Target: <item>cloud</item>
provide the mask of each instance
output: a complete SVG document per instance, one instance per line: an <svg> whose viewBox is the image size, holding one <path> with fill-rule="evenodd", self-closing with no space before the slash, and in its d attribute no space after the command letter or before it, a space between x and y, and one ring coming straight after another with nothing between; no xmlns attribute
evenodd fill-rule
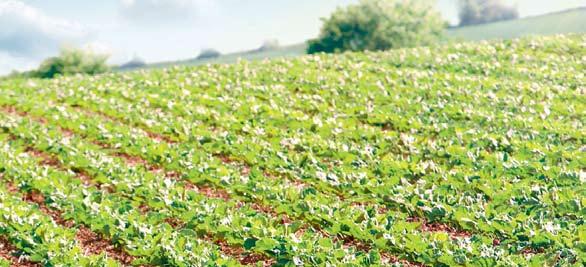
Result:
<svg viewBox="0 0 586 267"><path fill-rule="evenodd" d="M18 58L41 58L54 53L63 43L78 43L86 40L89 36L89 31L84 28L81 24L63 19L47 16L37 9L26 4L20 1L12 0L0 0L0 52Z"/></svg>
<svg viewBox="0 0 586 267"><path fill-rule="evenodd" d="M14 56L8 53L0 51L0 75L9 74L12 70L22 71L31 69L35 67L35 63L28 58Z"/></svg>
<svg viewBox="0 0 586 267"><path fill-rule="evenodd" d="M123 17L129 20L140 22L149 22L154 23L180 21L182 20L191 19L203 14L214 6L213 0L121 0L121 13Z"/></svg>

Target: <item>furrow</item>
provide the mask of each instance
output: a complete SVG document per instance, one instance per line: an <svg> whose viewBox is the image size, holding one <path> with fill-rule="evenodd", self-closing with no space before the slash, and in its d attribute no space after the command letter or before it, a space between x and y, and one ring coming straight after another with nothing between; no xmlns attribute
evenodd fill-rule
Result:
<svg viewBox="0 0 586 267"><path fill-rule="evenodd" d="M332 236L335 242L337 240L341 242L345 242L345 244L347 245L345 246L354 246L358 243L354 242L348 242L347 239L344 241L344 239L342 238L335 237L335 236L339 236L343 237L347 236L347 234L339 233L340 234L336 233L335 232L334 236L327 234L329 235L327 236ZM320 221L323 220L323 216L320 220ZM355 248L358 250L359 250L359 248ZM316 224L311 224L314 225L318 225ZM321 227L317 228L320 229L321 229ZM76 131L74 130L72 129L72 131ZM302 218L304 217L299 217Z"/></svg>
<svg viewBox="0 0 586 267"><path fill-rule="evenodd" d="M227 198L227 193L225 192L215 190L215 191L210 190L210 188L202 187L201 187L197 190L204 192L204 195L214 196L215 197L219 197L225 199ZM258 212L265 213L270 209L257 204L253 204L249 207ZM260 254L248 253L246 257L242 258L248 262L250 258L256 259L263 258ZM146 207L142 207L144 208L140 208L145 212L147 212L150 210ZM236 205L242 205L241 202L236 202ZM70 140L69 143L73 143L73 140ZM268 260L264 262L270 262L272 261ZM287 221L287 219L283 219L283 221ZM177 223L170 223L172 225ZM29 128L35 128L33 127L26 127ZM64 155L68 155L67 152L66 154L62 154ZM55 135L53 134L49 134L53 136ZM93 172L91 171L87 170L89 171L87 172ZM38 138L34 138L32 139L36 139ZM67 147L62 147L65 148ZM274 212L273 215L275 214Z"/></svg>
<svg viewBox="0 0 586 267"><path fill-rule="evenodd" d="M11 267L40 267L41 265L37 263L31 261L18 256L19 252L6 238L5 236L0 236L0 257L8 261Z"/></svg>

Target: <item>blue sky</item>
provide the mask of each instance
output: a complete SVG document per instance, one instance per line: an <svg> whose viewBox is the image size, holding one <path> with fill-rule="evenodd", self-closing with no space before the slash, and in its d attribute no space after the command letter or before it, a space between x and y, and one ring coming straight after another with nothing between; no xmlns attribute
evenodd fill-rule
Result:
<svg viewBox="0 0 586 267"><path fill-rule="evenodd" d="M98 1L52 0L0 0L0 74L4 74L13 69L26 69L35 67L43 58L56 54L61 46L83 46L111 54L111 63L128 62L135 54L150 62L191 58L204 48L215 48L223 52L231 52L259 47L265 39L277 39L283 44L297 43L316 36L320 27L320 17L326 16L339 6L357 2L357 0L155 0L104 0ZM522 16L530 16L573 7L586 5L586 0L506 0L510 3L518 5ZM457 22L456 0L437 0L437 7L445 19L453 23Z"/></svg>

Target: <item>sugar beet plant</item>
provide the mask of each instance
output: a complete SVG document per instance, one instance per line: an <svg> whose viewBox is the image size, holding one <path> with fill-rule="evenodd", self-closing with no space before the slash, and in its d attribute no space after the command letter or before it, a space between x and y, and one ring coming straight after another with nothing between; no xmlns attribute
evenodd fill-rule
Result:
<svg viewBox="0 0 586 267"><path fill-rule="evenodd" d="M0 94L0 233L2 265L59 266L237 266L241 265L276 266L456 266L583 266L586 262L586 133L586 35L567 35L392 51L305 56L294 59L108 74L92 77L64 77L52 80L17 79L1 81Z"/></svg>

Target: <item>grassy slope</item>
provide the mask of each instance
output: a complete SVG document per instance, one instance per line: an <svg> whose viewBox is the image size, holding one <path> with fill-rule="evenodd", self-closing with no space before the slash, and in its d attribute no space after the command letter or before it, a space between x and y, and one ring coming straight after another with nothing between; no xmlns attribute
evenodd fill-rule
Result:
<svg viewBox="0 0 586 267"><path fill-rule="evenodd" d="M269 58L288 57L293 57L301 55L305 53L305 44L293 44L295 45L284 46L278 49L266 51L249 51L232 53L223 55L217 58L209 59L190 59L182 61L161 62L159 63L149 64L149 68L167 67L173 65L194 65L213 64L232 63L237 62L239 58L249 60L261 60Z"/></svg>
<svg viewBox="0 0 586 267"><path fill-rule="evenodd" d="M540 16L526 18L518 20L498 22L482 25L472 26L450 29L448 32L448 36L453 39L472 41L492 39L509 39L529 35L548 35L566 33L582 33L586 32L586 8L581 8Z"/></svg>
<svg viewBox="0 0 586 267"><path fill-rule="evenodd" d="M509 39L529 35L547 35L565 33L586 33L586 8L579 8L570 10L511 21L498 22L489 24L448 29L448 37L450 40L463 41L472 41L492 39ZM239 58L247 60L260 60L268 58L287 57L292 57L301 55L305 53L305 44L294 44L296 45L285 46L277 50L259 52L255 51L249 51L227 54L215 59L208 59L202 60L194 59L190 59L182 61L173 61L150 64L147 68L154 68L167 67L175 65L198 65L220 63L235 63Z"/></svg>

